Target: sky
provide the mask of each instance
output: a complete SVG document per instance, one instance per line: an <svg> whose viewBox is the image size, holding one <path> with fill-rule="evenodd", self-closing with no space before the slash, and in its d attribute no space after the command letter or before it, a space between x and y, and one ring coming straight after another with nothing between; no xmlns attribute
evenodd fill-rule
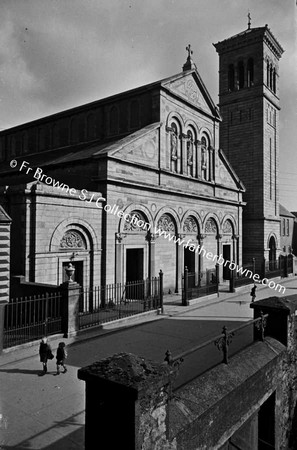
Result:
<svg viewBox="0 0 297 450"><path fill-rule="evenodd" d="M281 102L280 125L280 201L288 210L297 211L297 75L297 13L296 0L45 0L0 0L0 129L4 129L111 95L173 75L181 71L187 55L186 46L190 43L194 52L193 59L215 103L218 103L218 56L212 44L245 30L247 26L247 13L251 14L252 28L267 25L285 50L280 63L280 96Z"/></svg>

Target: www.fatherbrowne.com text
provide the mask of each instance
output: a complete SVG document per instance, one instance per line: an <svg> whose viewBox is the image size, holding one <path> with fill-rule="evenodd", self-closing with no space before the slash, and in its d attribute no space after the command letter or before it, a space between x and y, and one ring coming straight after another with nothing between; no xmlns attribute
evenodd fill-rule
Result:
<svg viewBox="0 0 297 450"><path fill-rule="evenodd" d="M23 161L18 171L23 171L33 176L33 178L62 191L72 196L78 196L79 199L88 203L95 202L96 206L106 212L117 216L124 219L127 222L152 233L152 225L138 218L137 216L126 213L120 209L119 205L113 205L105 204L103 207L103 203L106 202L106 198L102 197L97 197L94 193L88 198L88 192L86 189L78 190L56 180L44 173L42 169L38 167L34 169L30 167L29 162ZM182 238L178 237L156 227L154 227L153 232L156 236L161 236L170 241L189 249L191 251L203 256L217 264L227 267L231 270L236 272L239 276L242 276L252 278L254 282L258 282L284 294L286 290L284 286L277 284L272 280L265 278L261 279L260 275L254 274L251 270L238 266L234 262L224 259L222 255L216 255L211 252L207 252L203 245L202 246L194 244L192 240L190 239L186 241ZM18 161L14 160L10 160L10 165L13 169L18 165ZM35 173L30 173L33 169Z"/></svg>

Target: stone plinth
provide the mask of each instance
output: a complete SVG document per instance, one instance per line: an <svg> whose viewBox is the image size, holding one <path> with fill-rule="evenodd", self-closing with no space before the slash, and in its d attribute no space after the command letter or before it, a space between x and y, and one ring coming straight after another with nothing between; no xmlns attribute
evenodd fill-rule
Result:
<svg viewBox="0 0 297 450"><path fill-rule="evenodd" d="M168 400L170 393L170 382L175 375L176 371L166 365L147 360L141 357L126 353L121 353L97 362L78 371L78 378L86 382L86 411L85 444L86 450L94 449L94 442L103 439L107 448L126 448L130 450L161 449L175 450L175 445L168 442ZM100 437L100 432L105 435Z"/></svg>

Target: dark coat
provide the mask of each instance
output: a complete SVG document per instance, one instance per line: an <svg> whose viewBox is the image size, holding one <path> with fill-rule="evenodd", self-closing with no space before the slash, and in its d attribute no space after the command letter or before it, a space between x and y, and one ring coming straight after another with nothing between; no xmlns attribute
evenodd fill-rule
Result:
<svg viewBox="0 0 297 450"><path fill-rule="evenodd" d="M40 362L45 363L47 363L48 358L50 353L51 353L51 346L47 343L40 342L39 352L40 358Z"/></svg>
<svg viewBox="0 0 297 450"><path fill-rule="evenodd" d="M57 358L57 363L60 362L64 363L65 360L67 356L66 352L64 348L58 347L57 349L56 360Z"/></svg>

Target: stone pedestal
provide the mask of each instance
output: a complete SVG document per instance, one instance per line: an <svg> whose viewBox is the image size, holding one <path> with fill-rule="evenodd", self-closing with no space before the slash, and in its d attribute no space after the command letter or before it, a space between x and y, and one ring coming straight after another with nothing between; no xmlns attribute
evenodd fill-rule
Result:
<svg viewBox="0 0 297 450"><path fill-rule="evenodd" d="M176 369L172 368L165 364L160 364L132 354L120 353L78 370L78 378L86 382L86 414L85 437L85 450L92 450L97 447L95 443L105 442L104 448L116 449L125 448L130 450L159 449L174 450L168 439L168 398L170 394L170 380L174 375Z"/></svg>
<svg viewBox="0 0 297 450"><path fill-rule="evenodd" d="M297 295L290 295L292 296L275 297L271 297L251 303L250 307L254 310L254 319L260 317L261 311L265 314L269 314L265 331L265 336L268 335L278 340L285 345L295 347L295 337L294 333L296 317L295 316L295 312L297 309ZM260 338L260 331L255 330L256 338Z"/></svg>
<svg viewBox="0 0 297 450"><path fill-rule="evenodd" d="M69 335L74 334L79 329L78 320L79 304L81 293L81 286L75 282L71 281L68 281L61 284L62 302L61 308L62 312L62 330L64 334L64 337L68 337Z"/></svg>

